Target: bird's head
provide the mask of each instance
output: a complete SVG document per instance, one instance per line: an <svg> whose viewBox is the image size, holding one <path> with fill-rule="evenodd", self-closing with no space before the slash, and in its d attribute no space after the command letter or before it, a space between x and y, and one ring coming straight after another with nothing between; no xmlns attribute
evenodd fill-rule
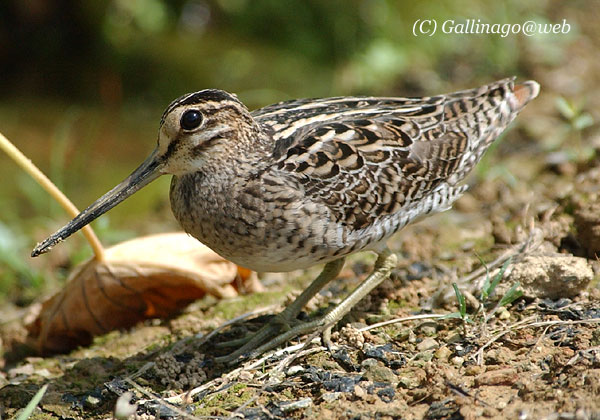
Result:
<svg viewBox="0 0 600 420"><path fill-rule="evenodd" d="M239 146L240 137L249 130L253 130L255 124L247 109L235 96L221 90L205 90L191 94L185 95L171 103L165 111L161 120L156 151L157 157L162 163L161 172L181 176L198 170L206 166L208 161L229 154Z"/></svg>
<svg viewBox="0 0 600 420"><path fill-rule="evenodd" d="M162 175L169 174L180 176L201 170L216 159L224 159L227 154L234 153L238 146L237 142L243 133L256 128L253 120L246 108L235 96L220 90L209 89L185 95L172 102L165 111L161 119L156 148L147 159L124 180L88 207L61 229L36 246L32 253L34 257L50 250L54 245L68 237Z"/></svg>

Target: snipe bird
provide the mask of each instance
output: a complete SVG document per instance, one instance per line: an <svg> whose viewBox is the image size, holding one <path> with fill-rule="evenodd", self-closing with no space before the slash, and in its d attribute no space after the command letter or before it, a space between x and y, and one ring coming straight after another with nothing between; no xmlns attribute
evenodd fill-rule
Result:
<svg viewBox="0 0 600 420"><path fill-rule="evenodd" d="M324 270L294 302L250 338L235 352L218 360L233 361L244 355L256 355L306 332L320 330L326 333L361 299L385 279L397 263L397 257L386 246L387 239L410 222L423 216L448 209L467 187L459 184L479 160L485 151L530 100L537 96L540 87L534 80L516 84L512 77L479 88L438 96L415 98L377 97L342 97L294 100L275 104L250 112L234 95L221 90L209 89L185 95L172 102L161 117L156 149L133 173L33 250L32 256L39 255L109 210L161 175L171 174L170 201L173 213L184 230L230 261L258 272L290 271L324 263ZM304 305L341 271L346 256L366 249L378 255L373 272L337 306L317 320L301 323L296 319Z"/></svg>

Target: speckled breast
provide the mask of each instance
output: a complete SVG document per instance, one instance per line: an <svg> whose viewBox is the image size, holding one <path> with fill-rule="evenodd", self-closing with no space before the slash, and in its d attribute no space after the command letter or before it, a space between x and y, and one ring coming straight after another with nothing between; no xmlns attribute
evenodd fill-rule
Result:
<svg viewBox="0 0 600 420"><path fill-rule="evenodd" d="M208 182L199 174L192 174L179 177L172 177L170 192L170 198L173 214L185 231L227 259L240 265L257 271L278 272L306 268L316 264L331 261L351 252L349 244L343 242L343 229L335 223L331 223L331 215L327 214L327 209L308 201L289 197L284 201L258 192L253 192L251 187Z"/></svg>

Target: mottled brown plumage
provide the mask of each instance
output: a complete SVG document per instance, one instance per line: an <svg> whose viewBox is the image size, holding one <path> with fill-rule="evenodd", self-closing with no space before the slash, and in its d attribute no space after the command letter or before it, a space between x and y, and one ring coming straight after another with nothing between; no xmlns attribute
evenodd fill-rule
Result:
<svg viewBox="0 0 600 420"><path fill-rule="evenodd" d="M389 273L396 261L384 243L389 237L410 222L429 213L448 209L466 188L458 184L475 165L489 146L539 90L539 85L532 81L514 85L513 79L505 79L477 89L432 97L406 98L345 97L288 101L268 106L250 113L235 96L220 90L205 90L183 96L169 105L161 119L157 149L134 173L34 250L34 256L45 251L162 174L173 174L170 197L174 215L186 231L231 261L258 271L287 271L328 262L323 273L303 295L281 315L282 322L292 322L308 299L337 274L346 255L362 250L373 250L380 255L373 274L338 307L310 328L321 327L338 320ZM232 357L255 347L276 329L271 325ZM298 327L275 343L306 330Z"/></svg>
<svg viewBox="0 0 600 420"><path fill-rule="evenodd" d="M212 147L221 147L223 154L213 154L203 145L190 173L174 176L171 188L171 204L176 217L187 231L226 257L242 265L261 271L287 271L329 261L365 248L380 249L388 237L414 219L432 212L447 209L466 187L456 185L471 169L491 142L499 135L525 103L514 97L512 80L504 80L482 88L444 96L414 99L406 98L338 98L293 101L269 106L247 115L245 107L234 97L219 91L220 99L213 103L217 91L204 91L181 98L169 107L164 123L177 125L182 111L193 105L206 115L206 128L251 114L254 119L244 119L236 129L237 135L219 134L210 140ZM217 116L218 106L225 115Z"/></svg>

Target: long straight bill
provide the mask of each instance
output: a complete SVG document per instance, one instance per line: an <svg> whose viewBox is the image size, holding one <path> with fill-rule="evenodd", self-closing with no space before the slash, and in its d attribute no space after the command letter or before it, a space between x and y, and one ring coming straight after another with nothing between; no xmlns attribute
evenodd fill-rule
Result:
<svg viewBox="0 0 600 420"><path fill-rule="evenodd" d="M66 225L55 233L36 246L32 252L31 256L35 257L46 252L50 251L53 246L62 241L117 205L136 192L163 174L159 171L162 165L162 161L158 156L155 150L135 171L124 180L84 210Z"/></svg>

